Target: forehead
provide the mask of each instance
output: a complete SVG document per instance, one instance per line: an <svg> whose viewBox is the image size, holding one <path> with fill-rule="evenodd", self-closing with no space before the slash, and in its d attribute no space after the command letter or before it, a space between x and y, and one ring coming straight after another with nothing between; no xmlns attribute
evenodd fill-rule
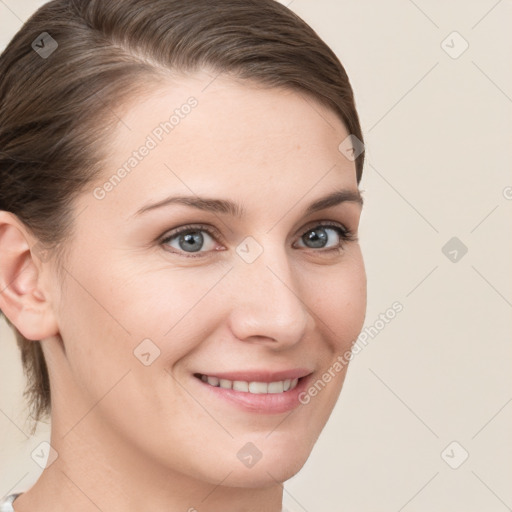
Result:
<svg viewBox="0 0 512 512"><path fill-rule="evenodd" d="M356 188L355 162L348 160L337 148L348 135L342 122L334 112L310 96L295 90L267 87L253 82L237 80L221 75L217 77L202 73L159 84L151 91L128 102L120 116L120 120L108 143L108 154L102 182L114 176L115 190L109 191L110 199L119 198L133 203L162 194L162 188L190 193L216 192L225 196L227 186L235 193L246 189L282 192L278 184L283 184L290 193L314 186L315 182L325 179L325 187L351 185ZM121 180L115 178L116 173L123 175Z"/></svg>
<svg viewBox="0 0 512 512"><path fill-rule="evenodd" d="M299 144L303 147L326 144L340 143L348 134L339 117L315 98L301 91L265 86L252 81L236 79L222 75L215 77L203 72L158 84L157 88L140 97L134 96L126 105L114 134L117 150L129 150L150 134L158 145L167 147L178 146L200 150L204 147L204 152L214 146L219 156L229 157L229 150L235 147L245 153L253 148L257 150L272 147L276 156L280 147L284 153L291 146Z"/></svg>

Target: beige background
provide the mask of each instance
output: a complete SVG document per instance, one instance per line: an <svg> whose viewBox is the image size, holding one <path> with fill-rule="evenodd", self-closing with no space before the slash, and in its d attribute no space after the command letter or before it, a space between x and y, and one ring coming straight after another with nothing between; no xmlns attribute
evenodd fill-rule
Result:
<svg viewBox="0 0 512 512"><path fill-rule="evenodd" d="M285 0L289 6L311 24L341 58L354 88L365 136L367 161L362 182L365 199L361 235L369 282L368 327L397 300L405 308L353 359L339 402L303 470L285 484L285 503L298 511L431 511L500 512L512 508L512 388L511 383L512 233L512 157L512 40L509 29L512 18L512 1L342 0ZM31 460L31 450L48 437L49 425L41 425L38 436L28 438L22 394L24 382L14 338L2 320L0 348L0 495L29 488L42 470ZM4 0L0 2L0 49L4 45L42 1ZM442 248L454 236L469 249L463 257L450 246L443 253ZM465 39L470 46L458 58L453 58L463 47ZM449 466L459 465L466 450L470 456L456 470Z"/></svg>

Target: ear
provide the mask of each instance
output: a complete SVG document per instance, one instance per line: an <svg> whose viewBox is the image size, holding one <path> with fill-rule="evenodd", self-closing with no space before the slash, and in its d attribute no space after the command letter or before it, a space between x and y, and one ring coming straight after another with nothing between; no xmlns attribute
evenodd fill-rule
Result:
<svg viewBox="0 0 512 512"><path fill-rule="evenodd" d="M42 340L59 332L48 290L43 289L43 274L49 271L48 265L44 264L44 251L40 251L41 245L25 225L17 216L9 212L0 210L0 309L24 337L30 340Z"/></svg>

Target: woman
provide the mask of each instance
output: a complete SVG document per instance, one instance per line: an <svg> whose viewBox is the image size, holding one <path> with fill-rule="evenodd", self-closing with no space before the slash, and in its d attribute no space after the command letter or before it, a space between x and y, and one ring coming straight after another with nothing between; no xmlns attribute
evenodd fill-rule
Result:
<svg viewBox="0 0 512 512"><path fill-rule="evenodd" d="M287 8L272 0L126 0L118 3L95 0L54 0L41 7L14 37L0 58L0 286L0 307L15 332L22 356L34 420L50 415L52 428L45 470L29 490L6 498L16 512L76 511L282 511L283 482L295 475L306 461L338 398L347 369L347 356L362 327L366 308L366 277L357 235L362 199L358 189L363 167L363 139L350 83L340 61L311 28Z"/></svg>

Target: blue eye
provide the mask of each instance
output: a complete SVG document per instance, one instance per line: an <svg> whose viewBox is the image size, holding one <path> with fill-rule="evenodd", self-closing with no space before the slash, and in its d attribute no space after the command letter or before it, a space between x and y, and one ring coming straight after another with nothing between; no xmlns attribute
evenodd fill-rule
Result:
<svg viewBox="0 0 512 512"><path fill-rule="evenodd" d="M314 228L307 231L300 239L304 244L311 243L310 248L319 248L323 249L327 247L329 242L332 237L328 232L334 232L339 237L340 241L334 243L334 248L340 248L342 245L341 241L345 241L349 238L349 234L347 230L336 225L319 225ZM335 236L333 240L337 240Z"/></svg>
<svg viewBox="0 0 512 512"><path fill-rule="evenodd" d="M199 252L205 243L205 237L202 233L206 233L206 239L213 239L208 229L198 226L185 226L178 231L162 240L162 243L165 244L176 239L176 244L179 246L168 244L173 248L190 253Z"/></svg>
<svg viewBox="0 0 512 512"><path fill-rule="evenodd" d="M174 249L172 252L187 257L200 257L202 253L207 253L215 250L215 239L222 239L221 235L210 226L202 225L186 225L172 232L160 242L161 244ZM313 252L323 253L321 252L329 253L332 251L341 252L347 241L356 241L357 237L350 231L341 225L331 223L319 223L315 226L304 233L299 240L303 244L298 247L305 247L311 249L321 249Z"/></svg>

